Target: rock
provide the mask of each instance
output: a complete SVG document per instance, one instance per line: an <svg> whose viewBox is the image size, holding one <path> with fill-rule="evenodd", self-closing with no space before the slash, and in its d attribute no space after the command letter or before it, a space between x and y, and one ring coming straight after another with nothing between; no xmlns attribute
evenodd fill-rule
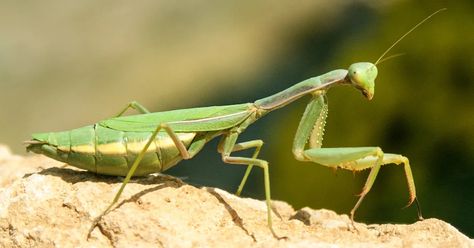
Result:
<svg viewBox="0 0 474 248"><path fill-rule="evenodd" d="M26 158L16 155L12 154L10 150L7 146L0 144L0 188L5 187L10 184L15 180L21 178L27 174L40 171L42 169L53 167L59 167L64 165L64 163L45 158L41 156L34 156Z"/></svg>
<svg viewBox="0 0 474 248"><path fill-rule="evenodd" d="M339 215L329 210L314 210L307 207L296 211L285 202L273 201L274 209L281 217L274 216L274 228L277 233L288 238L279 240L273 237L267 226L266 209L263 201L239 197L216 188L198 188L186 184L179 179L164 175L152 175L132 180L127 186L116 207L101 220L87 241L86 236L93 219L103 211L108 205L120 186L121 179L117 177L99 176L67 167L60 169L61 163L37 155L25 158L13 155L0 149L0 226L0 247L223 247L427 247L474 247L474 241L462 234L449 224L437 219L429 219L407 225L397 225L389 224L377 225L355 224L357 229L351 228L348 215Z"/></svg>

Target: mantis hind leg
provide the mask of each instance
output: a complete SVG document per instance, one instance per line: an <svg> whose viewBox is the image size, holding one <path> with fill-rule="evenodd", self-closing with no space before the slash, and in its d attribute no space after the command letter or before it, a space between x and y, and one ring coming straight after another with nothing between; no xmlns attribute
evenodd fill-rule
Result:
<svg viewBox="0 0 474 248"><path fill-rule="evenodd" d="M276 238L281 239L275 232L272 225L272 215L270 186L268 162L264 160L256 158L263 143L261 140L256 140L235 144L238 137L238 132L231 132L230 134L225 136L221 141L218 149L222 156L222 160L226 163L232 164L247 165L249 166L246 172L247 177L249 172L250 174L251 166L255 165L263 169L264 173L264 182L265 194L267 209L267 219L269 228L272 233ZM247 149L253 147L257 147L252 158L242 157L235 157L229 155L234 151L238 151ZM241 184L243 188L245 182L246 176Z"/></svg>
<svg viewBox="0 0 474 248"><path fill-rule="evenodd" d="M418 211L418 215L419 219L422 219L421 211L417 200L416 199L416 191L413 177L409 161L406 157L396 154L384 154L380 148L376 147L357 147L353 148L321 148L311 149L304 151L304 156L306 160L318 163L326 166L356 171L370 168L371 170L357 202L350 213L352 223L355 213L355 212L373 185L381 166L388 164L403 164L408 185L410 197L408 205L410 205L416 200Z"/></svg>
<svg viewBox="0 0 474 248"><path fill-rule="evenodd" d="M135 101L130 101L124 109L123 109L116 115L113 117L119 117L123 115L128 109L134 109L137 111L141 114L151 113L150 112L150 111L144 107L144 106L139 103Z"/></svg>
<svg viewBox="0 0 474 248"><path fill-rule="evenodd" d="M125 178L119 190L116 194L113 200L109 205L99 216L94 219L92 224L88 232L87 238L89 238L92 232L97 225L101 218L110 212L112 208L118 201L125 187L131 178L134 174L149 147L154 140L161 129L164 129L171 138L178 149L183 159L188 159L195 155L202 148L206 142L206 139L201 139L192 144L189 152L185 146L172 129L167 124L163 123L157 126L157 127L148 140L146 144L140 152L136 158Z"/></svg>

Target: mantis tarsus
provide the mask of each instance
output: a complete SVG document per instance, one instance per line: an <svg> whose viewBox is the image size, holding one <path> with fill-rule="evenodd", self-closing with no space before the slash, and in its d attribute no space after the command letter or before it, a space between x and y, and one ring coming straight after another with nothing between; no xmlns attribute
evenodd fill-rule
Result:
<svg viewBox="0 0 474 248"><path fill-rule="evenodd" d="M409 196L409 205L416 201L416 190L408 159L402 155L385 153L378 147L362 147L322 148L323 131L328 108L326 97L327 89L337 85L350 85L361 91L364 96L370 101L374 95L374 82L378 72L376 65L400 40L428 19L444 9L440 9L416 25L401 37L381 55L375 64L367 62L353 63L347 70L341 69L302 81L281 92L254 102L234 105L194 108L152 113L137 102L131 102L114 117L88 126L68 131L32 134L32 140L27 141L27 150L42 154L77 167L100 174L126 176L119 190L106 210L94 220L89 232L88 238L102 216L106 215L118 200L124 188L132 176L136 176L165 171L183 159L191 159L212 139L222 136L217 148L225 163L247 165L247 169L237 191L239 196L254 165L263 168L268 225L272 233L276 237L272 224L269 171L269 163L257 157L264 142L259 139L238 143L238 136L251 124L272 111L281 108L306 95L311 95L311 99L307 106L295 135L292 152L297 160L317 163L325 166L353 170L371 169L366 182L357 202L350 213L352 222L356 210L372 186L381 166L390 163L403 164L408 184ZM239 157L230 155L234 152L255 148L253 157ZM140 114L129 116L122 116L129 108L137 110Z"/></svg>

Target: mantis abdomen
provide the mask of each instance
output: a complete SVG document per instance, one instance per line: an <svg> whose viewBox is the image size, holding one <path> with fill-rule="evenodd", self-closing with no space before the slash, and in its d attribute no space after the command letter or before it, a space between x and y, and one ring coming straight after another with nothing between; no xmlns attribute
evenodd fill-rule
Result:
<svg viewBox="0 0 474 248"><path fill-rule="evenodd" d="M121 131L108 128L96 124L68 131L35 134L39 140L47 140L48 143L33 146L29 146L29 150L40 153L73 166L99 174L111 175L126 176L136 158L152 134L152 132L141 132ZM180 154L176 146L173 141L166 132L160 132L156 137L147 150L135 174L137 176L163 171L173 166L182 159ZM197 134L192 132L177 133L177 135L183 143L188 148Z"/></svg>

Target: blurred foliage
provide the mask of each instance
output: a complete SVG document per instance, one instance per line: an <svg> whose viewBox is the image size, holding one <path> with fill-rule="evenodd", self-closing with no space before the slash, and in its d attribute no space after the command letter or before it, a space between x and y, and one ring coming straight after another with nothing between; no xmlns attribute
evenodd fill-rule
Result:
<svg viewBox="0 0 474 248"><path fill-rule="evenodd" d="M130 100L137 100L153 111L196 106L218 105L247 102L273 94L307 78L338 68L347 68L352 62L373 61L402 34L433 11L443 7L449 8L422 26L400 43L390 54L403 52L407 55L380 64L374 100L368 102L355 89L340 87L329 90L329 114L324 143L325 147L361 146L378 145L386 152L403 154L410 158L419 197L425 217L434 217L446 220L470 236L474 236L474 194L474 78L474 36L473 1L387 1L382 4L375 1L306 1L296 4L292 1L250 1L210 3L197 1L187 5L161 1L130 2L96 1L67 2L50 0L39 2L2 1L0 11L0 85L2 95L0 102L0 141L9 144L17 152L21 151L20 142L34 132L70 129L112 116ZM241 141L259 138L265 141L260 157L269 161L273 198L290 202L296 209L304 206L332 209L340 213L348 213L354 205L368 172L334 171L319 165L295 161L291 152L293 137L308 99L303 99L262 119L240 136ZM415 208L402 209L408 196L403 170L400 166L388 165L382 168L374 186L359 209L355 219L370 222L412 222L416 220ZM223 165L212 141L195 159L181 163L168 172L198 185L215 186L234 192L246 168ZM243 195L263 198L262 172L255 168Z"/></svg>

